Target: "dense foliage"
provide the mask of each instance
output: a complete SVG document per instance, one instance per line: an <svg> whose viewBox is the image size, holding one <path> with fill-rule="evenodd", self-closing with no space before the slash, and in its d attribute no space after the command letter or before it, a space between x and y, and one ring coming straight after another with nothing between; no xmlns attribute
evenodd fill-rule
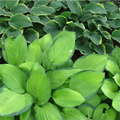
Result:
<svg viewBox="0 0 120 120"><path fill-rule="evenodd" d="M58 32L62 30L75 31L77 35L76 40L76 49L80 50L81 53L87 55L94 52L102 54L105 53L110 53L113 48L115 44L120 42L119 36L120 28L120 14L119 16L120 11L118 7L112 2L111 2L104 0L76 0L72 1L68 0L14 0L10 1L6 0L2 0L1 2L0 0L0 25L1 43L1 47L4 42L4 39L6 39L6 37L11 36L16 37L18 34L23 33L28 42L32 42L31 41L39 38L47 33L51 33L54 37Z"/></svg>
<svg viewBox="0 0 120 120"><path fill-rule="evenodd" d="M21 35L19 35L15 38L9 37L5 39L5 43L3 51L3 55L6 62L5 64L0 64L0 79L1 77L0 86L1 84L0 93L0 120L15 120L16 116L16 120L99 120L115 120L120 118L119 114L120 110L120 95L119 91L120 81L120 48L115 48L110 56L106 54L102 55L94 54L78 58L74 63L71 59L75 49L75 41L76 37L74 32L62 31L53 37L49 34L47 34L41 38L34 41L28 45L26 39Z"/></svg>

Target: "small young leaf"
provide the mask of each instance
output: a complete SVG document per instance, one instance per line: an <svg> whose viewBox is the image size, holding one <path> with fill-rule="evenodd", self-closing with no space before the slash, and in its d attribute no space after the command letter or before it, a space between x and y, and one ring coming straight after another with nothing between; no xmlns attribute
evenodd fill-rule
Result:
<svg viewBox="0 0 120 120"><path fill-rule="evenodd" d="M26 62L30 61L31 62L36 62L41 63L41 58L42 60L41 56L42 58L42 52L39 44L38 43L37 39L36 41L34 41L29 45L28 52L26 59Z"/></svg>
<svg viewBox="0 0 120 120"><path fill-rule="evenodd" d="M66 80L71 76L81 71L81 69L56 69L58 70L49 71L48 70L47 75L50 80L52 88L55 89L61 86L65 81Z"/></svg>
<svg viewBox="0 0 120 120"><path fill-rule="evenodd" d="M8 38L5 40L5 52L6 58L8 63L16 65L18 65L25 61L26 56L27 52L27 43L23 36L21 35L19 35L16 39Z"/></svg>
<svg viewBox="0 0 120 120"><path fill-rule="evenodd" d="M116 62L112 61L113 60L108 60L106 67L106 70L113 74L114 76L117 72L118 74L120 71L119 67Z"/></svg>
<svg viewBox="0 0 120 120"><path fill-rule="evenodd" d="M1 88L0 93L0 116L14 116L26 111L30 108L33 102L32 97L28 94L19 94L15 92L8 90L10 89L5 88Z"/></svg>
<svg viewBox="0 0 120 120"><path fill-rule="evenodd" d="M45 105L41 107L37 106L35 106L35 116L36 120L49 120L47 119L52 120L63 120L63 119L57 107L54 105L50 103L49 103L45 104Z"/></svg>
<svg viewBox="0 0 120 120"><path fill-rule="evenodd" d="M88 71L84 71L86 72L81 72L77 74L72 76L70 82L70 88L77 91L85 97L88 97L97 92L101 85L104 78L104 73L100 72ZM88 89L85 89L86 88Z"/></svg>
<svg viewBox="0 0 120 120"><path fill-rule="evenodd" d="M43 67L38 64L35 64L33 67L32 71L31 72L30 77L27 82L27 89L28 93L29 93L35 98L36 102L40 105L45 104L47 101L48 103L48 101L51 96L51 88L49 80L47 77L47 76L43 68Z"/></svg>
<svg viewBox="0 0 120 120"><path fill-rule="evenodd" d="M116 93L117 89L118 91L118 86L113 82L115 81L105 80L101 88L102 91L105 95L106 96L111 99L113 99L115 97Z"/></svg>
<svg viewBox="0 0 120 120"><path fill-rule="evenodd" d="M22 29L23 28L32 26L32 23L29 17L28 17L24 15L19 14L12 16L9 23L10 26L16 29Z"/></svg>
<svg viewBox="0 0 120 120"><path fill-rule="evenodd" d="M68 88L62 88L64 89L59 89L54 92L53 94L53 98L56 104L63 107L73 107L77 106L81 104L85 101L84 97L78 92Z"/></svg>
<svg viewBox="0 0 120 120"><path fill-rule="evenodd" d="M93 54L86 56L79 59L75 61L74 66L74 68L78 68L82 70L92 70L99 71L103 71L105 66L107 62L107 56L106 55L102 55Z"/></svg>
<svg viewBox="0 0 120 120"><path fill-rule="evenodd" d="M26 77L25 73L18 68L18 67L8 64L1 64L0 67L0 75L2 78L2 82L10 89L18 93L24 93L25 91L25 85Z"/></svg>

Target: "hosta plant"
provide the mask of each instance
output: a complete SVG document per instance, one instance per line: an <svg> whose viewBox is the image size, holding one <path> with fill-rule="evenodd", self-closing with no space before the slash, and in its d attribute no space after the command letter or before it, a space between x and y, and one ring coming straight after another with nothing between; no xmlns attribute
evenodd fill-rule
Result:
<svg viewBox="0 0 120 120"><path fill-rule="evenodd" d="M104 55L92 54L79 58L73 62L72 57L74 53L75 47L75 39L76 37L74 32L62 31L53 37L49 34L46 35L39 39L34 40L31 44L27 45L27 42L23 35L20 35L15 38L9 37L5 40L5 44L2 52L6 63L4 64L0 64L0 119L3 120L99 120L116 120L119 110L119 103L120 95L116 87L118 87L116 84L110 81L109 78L105 79L106 75L104 71L106 66L108 69L109 56L105 54ZM112 105L107 100L114 97ZM115 54L116 58L119 56ZM111 84L115 84L113 87ZM109 91L109 87L112 88Z"/></svg>

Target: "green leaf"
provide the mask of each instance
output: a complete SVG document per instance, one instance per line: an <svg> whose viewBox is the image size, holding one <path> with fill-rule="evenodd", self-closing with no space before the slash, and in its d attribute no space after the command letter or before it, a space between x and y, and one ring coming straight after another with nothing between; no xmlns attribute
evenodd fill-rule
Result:
<svg viewBox="0 0 120 120"><path fill-rule="evenodd" d="M49 103L45 104L45 105L41 107L37 106L35 106L35 116L36 120L49 120L47 119L52 120L63 120L63 119L57 107L54 105L50 103Z"/></svg>
<svg viewBox="0 0 120 120"><path fill-rule="evenodd" d="M14 117L0 117L0 120L15 120Z"/></svg>
<svg viewBox="0 0 120 120"><path fill-rule="evenodd" d="M103 4L91 2L92 3L87 4L84 10L87 12L89 12L95 14L107 14L105 7L104 8Z"/></svg>
<svg viewBox="0 0 120 120"><path fill-rule="evenodd" d="M112 105L115 110L119 112L120 112L120 101L119 103L120 99L120 93L119 91L113 99L112 104Z"/></svg>
<svg viewBox="0 0 120 120"><path fill-rule="evenodd" d="M30 18L24 15L19 14L17 15L12 16L9 22L9 25L14 28L16 29L20 29L32 26L32 22L31 22Z"/></svg>
<svg viewBox="0 0 120 120"><path fill-rule="evenodd" d="M64 84L65 81L71 76L81 71L81 69L74 69L70 68L72 69L60 69L49 71L48 70L47 75L51 83L52 88L55 89L59 87L63 84Z"/></svg>
<svg viewBox="0 0 120 120"><path fill-rule="evenodd" d="M35 98L36 102L40 105L44 104L48 101L51 96L51 88L50 84L49 79L48 79L44 69L43 68L43 67L38 64L35 64L32 70L29 78L27 82L27 89L28 93L29 93Z"/></svg>
<svg viewBox="0 0 120 120"><path fill-rule="evenodd" d="M34 15L40 16L41 15L50 15L54 13L55 12L54 8L43 5L37 7L33 7L31 10L31 13Z"/></svg>
<svg viewBox="0 0 120 120"><path fill-rule="evenodd" d="M114 30L112 33L112 38L118 42L120 42L120 30Z"/></svg>
<svg viewBox="0 0 120 120"><path fill-rule="evenodd" d="M101 31L101 32L104 37L105 38L109 40L111 40L111 34L109 32L105 31Z"/></svg>
<svg viewBox="0 0 120 120"><path fill-rule="evenodd" d="M49 0L36 0L34 4L35 7L39 6L38 7L41 5L47 5L49 2Z"/></svg>
<svg viewBox="0 0 120 120"><path fill-rule="evenodd" d="M100 72L88 71L84 71L86 72L81 72L77 74L72 76L70 80L70 88L77 91L85 97L88 97L97 92L101 85L104 78L104 73ZM86 88L88 89L85 89Z"/></svg>
<svg viewBox="0 0 120 120"><path fill-rule="evenodd" d="M113 50L111 55L116 62L119 66L120 68L120 48L116 46Z"/></svg>
<svg viewBox="0 0 120 120"><path fill-rule="evenodd" d="M74 66L74 68L78 68L82 70L90 70L99 71L103 71L107 62L107 55L100 55L96 54L92 54L87 56L82 57L75 61Z"/></svg>
<svg viewBox="0 0 120 120"><path fill-rule="evenodd" d="M101 88L101 89L105 96L106 96L110 99L113 99L115 96L118 89L118 87L115 83L114 81L108 80L104 80L104 82Z"/></svg>
<svg viewBox="0 0 120 120"><path fill-rule="evenodd" d="M31 43L34 39L35 40L39 39L39 33L35 30L31 28L24 30L24 34L23 32L25 39L26 37L27 42Z"/></svg>
<svg viewBox="0 0 120 120"><path fill-rule="evenodd" d="M31 62L36 62L41 63L41 59L42 53L40 46L38 43L38 40L36 40L32 42L29 46L27 55L26 60L27 63L28 61Z"/></svg>
<svg viewBox="0 0 120 120"><path fill-rule="evenodd" d="M6 88L1 88L0 93L0 116L14 116L24 112L28 110L31 106L33 101L31 96L30 95L26 93L27 94L19 94L15 92L11 91Z"/></svg>
<svg viewBox="0 0 120 120"><path fill-rule="evenodd" d="M9 37L5 40L5 52L6 58L8 63L16 65L18 65L25 61L26 56L27 52L27 44L25 39L22 35L18 35L16 39L13 39Z"/></svg>
<svg viewBox="0 0 120 120"><path fill-rule="evenodd" d="M29 8L24 4L18 4L18 5L14 7L11 11L15 14L21 14L22 13L23 14L29 12Z"/></svg>
<svg viewBox="0 0 120 120"><path fill-rule="evenodd" d="M20 120L33 120L33 118L31 114L31 108L29 111L25 112L20 115Z"/></svg>
<svg viewBox="0 0 120 120"><path fill-rule="evenodd" d="M120 74L118 73L117 72L113 78L118 86L120 87Z"/></svg>
<svg viewBox="0 0 120 120"><path fill-rule="evenodd" d="M64 108L63 111L63 115L65 119L66 120L88 120L85 116L85 115L81 113L78 109L74 108Z"/></svg>
<svg viewBox="0 0 120 120"><path fill-rule="evenodd" d="M76 14L79 15L81 14L82 10L82 8L79 1L73 1L67 0L67 4L71 12Z"/></svg>
<svg viewBox="0 0 120 120"><path fill-rule="evenodd" d="M44 51L50 47L53 43L53 40L51 35L49 34L46 35L39 39L39 43L42 50L43 51Z"/></svg>
<svg viewBox="0 0 120 120"><path fill-rule="evenodd" d="M18 68L18 67L8 64L1 64L0 67L0 75L2 78L2 82L10 89L18 93L24 93L25 91L25 83L26 77L25 73Z"/></svg>
<svg viewBox="0 0 120 120"><path fill-rule="evenodd" d="M100 95L99 97L96 93L95 95L91 97L91 98L86 101L86 103L90 104L91 106L95 107L100 104L101 100Z"/></svg>
<svg viewBox="0 0 120 120"><path fill-rule="evenodd" d="M113 60L108 60L107 64L106 65L106 70L113 74L114 76L117 72L118 74L120 71L119 67L116 62L112 61Z"/></svg>
<svg viewBox="0 0 120 120"><path fill-rule="evenodd" d="M49 50L48 48L47 55L49 62L50 64L51 62L52 66L58 66L64 64L72 55L74 51L75 43L75 34L76 33L72 32L63 31L59 33L59 34L55 36L54 41L55 41L54 43L50 48ZM68 45L65 44L68 43Z"/></svg>
<svg viewBox="0 0 120 120"><path fill-rule="evenodd" d="M108 104L103 104L105 103L101 104L96 108L94 113L93 116L93 120L99 120L97 119L102 120L116 120L117 113L116 112L114 109L110 108Z"/></svg>
<svg viewBox="0 0 120 120"><path fill-rule="evenodd" d="M78 92L68 88L62 88L64 89L59 89L54 92L53 94L53 98L56 104L62 107L73 107L77 106L81 104L85 101L84 97Z"/></svg>

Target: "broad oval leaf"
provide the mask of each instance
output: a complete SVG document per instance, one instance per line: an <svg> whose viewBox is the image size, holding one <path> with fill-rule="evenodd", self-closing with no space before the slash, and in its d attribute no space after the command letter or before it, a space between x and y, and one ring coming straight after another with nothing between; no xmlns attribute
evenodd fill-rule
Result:
<svg viewBox="0 0 120 120"><path fill-rule="evenodd" d="M31 10L31 13L34 15L40 16L41 15L49 15L54 13L55 11L55 9L54 8L43 5L37 7L33 7Z"/></svg>
<svg viewBox="0 0 120 120"><path fill-rule="evenodd" d="M118 42L120 42L120 30L116 30L112 32L112 38Z"/></svg>
<svg viewBox="0 0 120 120"><path fill-rule="evenodd" d="M27 82L27 89L28 93L29 93L35 98L36 102L40 105L45 104L47 101L48 103L48 101L51 96L51 88L49 80L47 76L43 67L38 64L36 64L34 65L29 78Z"/></svg>
<svg viewBox="0 0 120 120"><path fill-rule="evenodd" d="M62 88L64 89L59 89L54 92L53 94L53 98L56 104L60 105L58 106L67 107L73 107L77 106L81 104L85 101L84 97L78 92L68 88Z"/></svg>
<svg viewBox="0 0 120 120"><path fill-rule="evenodd" d="M25 92L25 88L26 74L17 67L9 64L1 64L0 67L0 75L2 78L2 82L10 89L18 93L24 93Z"/></svg>
<svg viewBox="0 0 120 120"><path fill-rule="evenodd" d="M48 59L50 63L52 63L53 66L58 66L65 63L72 55L74 50L75 44L75 33L73 32L63 31L59 33L59 34L55 36L54 41L55 41L54 43L47 52ZM65 44L67 43L68 45Z"/></svg>
<svg viewBox="0 0 120 120"><path fill-rule="evenodd" d="M91 54L92 55L85 56L81 58L80 58L77 60L75 62L73 67L76 68L78 68L82 70L90 70L99 71L103 71L107 62L107 56L105 55Z"/></svg>
<svg viewBox="0 0 120 120"><path fill-rule="evenodd" d="M71 76L81 71L81 69L76 69L72 68L70 69L60 69L49 71L48 70L47 75L51 83L52 88L55 89L59 87Z"/></svg>
<svg viewBox="0 0 120 120"><path fill-rule="evenodd" d="M96 14L107 14L106 10L103 4L92 2L88 4L87 4L84 10L91 13Z"/></svg>
<svg viewBox="0 0 120 120"><path fill-rule="evenodd" d="M15 92L8 90L10 89L5 88L1 88L0 91L0 116L14 116L26 111L27 110L30 108L33 102L32 98L29 94L25 93L27 94L19 94Z"/></svg>
<svg viewBox="0 0 120 120"><path fill-rule="evenodd" d="M120 93L119 91L113 99L112 104L112 105L115 110L119 112L120 112L120 101L119 103L120 99Z"/></svg>
<svg viewBox="0 0 120 120"><path fill-rule="evenodd" d="M87 117L84 117L86 116L77 109L75 108L64 108L63 111L63 115L65 119L66 120L88 120Z"/></svg>
<svg viewBox="0 0 120 120"><path fill-rule="evenodd" d="M16 39L8 38L5 40L5 52L4 50L7 62L11 64L18 65L25 61L25 60L27 53L27 43L25 39L22 35L19 35Z"/></svg>
<svg viewBox="0 0 120 120"><path fill-rule="evenodd" d="M63 119L59 111L56 106L50 103L49 103L45 104L45 105L41 107L37 106L35 106L35 116L36 120L49 120L47 119L52 120L63 120Z"/></svg>
<svg viewBox="0 0 120 120"><path fill-rule="evenodd" d="M101 88L102 91L105 95L106 96L111 99L113 99L115 97L116 93L117 89L118 91L118 86L113 82L115 81L110 80L112 81L108 80L104 80L104 82Z"/></svg>
<svg viewBox="0 0 120 120"><path fill-rule="evenodd" d="M88 71L84 71L86 72L81 72L71 77L70 84L70 88L77 91L82 95L85 97L88 97L97 92L101 85L104 78L104 73L100 72ZM88 89L85 89L86 88Z"/></svg>
<svg viewBox="0 0 120 120"><path fill-rule="evenodd" d="M13 16L12 16L9 22L9 25L14 28L17 29L22 29L23 28L32 26L32 23L29 17L28 17L24 15L18 14Z"/></svg>

